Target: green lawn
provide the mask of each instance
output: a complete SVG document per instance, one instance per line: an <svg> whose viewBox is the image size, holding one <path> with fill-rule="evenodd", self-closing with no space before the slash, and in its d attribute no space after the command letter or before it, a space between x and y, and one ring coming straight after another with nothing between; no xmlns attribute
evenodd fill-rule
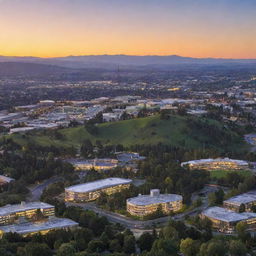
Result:
<svg viewBox="0 0 256 256"><path fill-rule="evenodd" d="M116 122L99 124L97 135L92 135L82 126L72 128L60 129L59 132L63 135L63 139L57 139L48 132L35 131L31 132L27 135L14 134L6 137L12 137L13 140L22 145L26 145L28 142L38 144L42 146L68 147L71 146L78 147L86 139L90 139L94 144L96 140L100 140L102 144L121 144L128 147L135 144L142 145L152 145L160 143L189 149L206 147L222 151L224 150L220 140L213 140L209 142L209 136L208 131L204 130L191 129L188 121L188 117L180 116L176 115L172 116L167 120L161 120L158 114L154 116L148 117ZM242 138L232 131L228 130L220 123L216 121L207 119L207 122L218 131L232 134L236 138L234 142L227 143L231 150L243 150L246 146ZM193 117L194 122L199 122L201 118Z"/></svg>
<svg viewBox="0 0 256 256"><path fill-rule="evenodd" d="M225 178L228 173L233 172L237 172L237 173L246 177L248 176L252 176L253 175L251 171L249 170L237 170L239 171L235 170L233 171L221 170L212 170L214 171L210 171L210 177L213 178L219 179L221 178Z"/></svg>

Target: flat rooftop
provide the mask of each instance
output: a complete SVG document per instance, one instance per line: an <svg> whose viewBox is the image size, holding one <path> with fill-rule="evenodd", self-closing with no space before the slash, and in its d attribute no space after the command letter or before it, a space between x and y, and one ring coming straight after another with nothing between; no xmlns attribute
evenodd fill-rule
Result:
<svg viewBox="0 0 256 256"><path fill-rule="evenodd" d="M244 204L249 203L255 201L256 201L256 190L252 190L254 191L250 191L246 193L245 193L229 198L229 199L224 201L224 203L228 203L233 204L240 206L243 202Z"/></svg>
<svg viewBox="0 0 256 256"><path fill-rule="evenodd" d="M5 233L11 232L13 233L24 234L42 231L53 229L62 228L66 228L73 227L78 225L78 223L72 220L64 218L60 218L52 217L54 218L50 218L45 221L37 222L29 222L18 224L8 225L4 226L0 226L0 230L4 232Z"/></svg>
<svg viewBox="0 0 256 256"><path fill-rule="evenodd" d="M55 207L51 205L46 203L40 202L29 202L27 203L23 202L25 203L11 205L7 205L2 207L0 207L0 216L3 216L18 212L31 210L36 209L45 209Z"/></svg>
<svg viewBox="0 0 256 256"><path fill-rule="evenodd" d="M256 218L256 213L245 212L243 213L237 213L233 211L220 207L211 207L202 212L202 214L209 218L215 219L218 220L225 222L238 222L244 220L250 219L252 218Z"/></svg>
<svg viewBox="0 0 256 256"><path fill-rule="evenodd" d="M226 158L220 158L212 159L208 158L210 159L205 159L193 160L186 162L181 163L182 167L183 165L192 164L204 164L217 162L221 162L225 163L226 162L235 163L239 165L248 165L248 162L243 160L239 160Z"/></svg>
<svg viewBox="0 0 256 256"><path fill-rule="evenodd" d="M76 185L65 188L66 191L78 192L83 193L90 192L114 186L126 184L129 184L133 181L129 179L117 178L106 178L108 179L97 180L97 181L81 184Z"/></svg>
<svg viewBox="0 0 256 256"><path fill-rule="evenodd" d="M0 181L4 181L9 183L10 182L15 180L15 179L2 175L0 175Z"/></svg>
<svg viewBox="0 0 256 256"><path fill-rule="evenodd" d="M139 195L139 196L127 199L127 202L135 205L139 205L144 206L154 204L165 203L178 201L182 201L183 199L181 195L173 194L161 194L156 196L146 195Z"/></svg>

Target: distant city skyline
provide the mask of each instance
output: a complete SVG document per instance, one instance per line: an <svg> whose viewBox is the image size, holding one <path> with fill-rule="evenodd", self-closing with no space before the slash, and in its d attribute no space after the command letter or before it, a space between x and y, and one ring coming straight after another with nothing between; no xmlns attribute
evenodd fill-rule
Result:
<svg viewBox="0 0 256 256"><path fill-rule="evenodd" d="M241 58L256 59L256 1L250 0L160 0L76 0L0 0L0 55L13 56L58 57L73 55L100 55L105 54L114 55L118 54L133 55L174 55L203 58L211 57L216 58Z"/></svg>

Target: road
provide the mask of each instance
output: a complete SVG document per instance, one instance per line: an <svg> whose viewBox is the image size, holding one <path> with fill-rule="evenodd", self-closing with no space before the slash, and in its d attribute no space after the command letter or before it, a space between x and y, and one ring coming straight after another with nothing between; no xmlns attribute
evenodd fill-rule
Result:
<svg viewBox="0 0 256 256"><path fill-rule="evenodd" d="M252 146L251 149L252 152L255 152L256 150L256 134L248 134L244 136L245 141Z"/></svg>
<svg viewBox="0 0 256 256"><path fill-rule="evenodd" d="M91 210L95 212L101 216L105 216L109 221L114 223L118 223L129 229L134 230L139 230L152 229L152 227L167 223L172 219L175 220L182 220L187 215L194 215L208 207L208 204L204 204L201 206L189 212L178 214L174 216L167 216L159 218L152 220L147 220L143 221L139 220L135 220L119 214L104 210L96 206L95 203L66 203L67 206L79 206L87 210Z"/></svg>
<svg viewBox="0 0 256 256"><path fill-rule="evenodd" d="M57 182L63 180L61 179L63 178L54 176L47 180L32 188L28 188L30 189L30 194L28 198L26 199L29 201L36 201L40 200L40 197L44 189L49 185Z"/></svg>
<svg viewBox="0 0 256 256"><path fill-rule="evenodd" d="M208 207L208 194L214 192L219 189L219 186L206 185L202 190L195 192L192 196L192 200L196 200L200 194L204 194L204 197L202 201L202 205L192 210L172 216L167 216L152 220L140 221L142 220L136 220L127 217L123 215L112 212L99 208L96 204L92 202L88 203L66 203L67 206L79 206L87 210L91 210L95 212L101 216L104 216L111 222L120 224L127 228L132 229L130 230L140 232L143 230L151 230L152 232L152 227L162 225L168 223L170 219L177 220L184 220L185 216L193 216L199 213L204 210Z"/></svg>

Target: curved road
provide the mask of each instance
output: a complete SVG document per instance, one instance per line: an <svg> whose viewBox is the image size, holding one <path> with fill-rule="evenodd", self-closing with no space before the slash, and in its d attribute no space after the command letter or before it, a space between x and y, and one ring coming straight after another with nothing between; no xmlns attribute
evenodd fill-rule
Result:
<svg viewBox="0 0 256 256"><path fill-rule="evenodd" d="M168 223L171 219L175 220L179 220L183 219L186 215L193 215L198 212L204 210L202 209L207 208L208 205L203 205L189 212L178 214L174 216L167 216L152 220L140 221L142 220L135 220L119 214L104 210L98 207L93 203L66 203L67 206L79 206L87 210L91 210L102 216L106 217L109 221L114 223L118 223L122 225L127 228L140 230L149 229L156 225Z"/></svg>

